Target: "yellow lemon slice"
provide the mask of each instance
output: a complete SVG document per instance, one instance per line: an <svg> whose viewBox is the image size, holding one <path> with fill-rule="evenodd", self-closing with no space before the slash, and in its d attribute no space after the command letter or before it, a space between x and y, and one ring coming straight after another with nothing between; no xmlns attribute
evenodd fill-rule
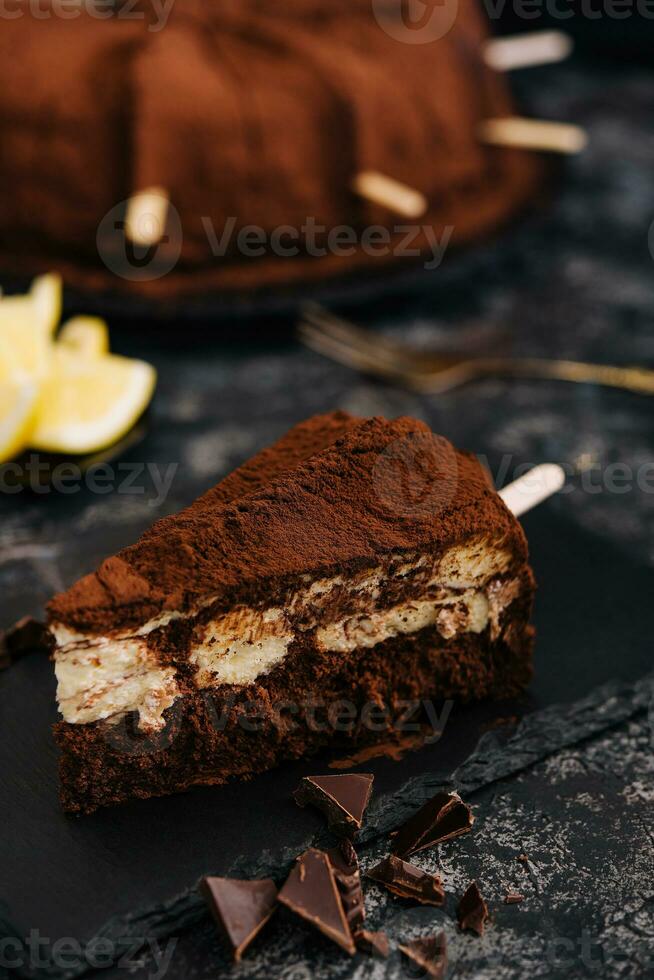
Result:
<svg viewBox="0 0 654 980"><path fill-rule="evenodd" d="M0 383L0 463L10 459L22 450L28 444L28 440L34 425L38 403L38 386L32 382L4 381Z"/></svg>
<svg viewBox="0 0 654 980"><path fill-rule="evenodd" d="M69 350L85 357L99 357L109 353L109 334L106 322L100 318L83 316L78 316L68 320L61 328L57 338L57 343L64 346Z"/></svg>
<svg viewBox="0 0 654 980"><path fill-rule="evenodd" d="M108 354L98 358L85 358L55 344L50 372L42 384L38 416L29 444L36 449L65 453L86 453L96 451L112 444L129 431L151 400L156 381L156 370L145 362Z"/></svg>
<svg viewBox="0 0 654 980"><path fill-rule="evenodd" d="M52 337L61 317L62 309L62 277L55 273L50 273L38 277L33 280L28 296L34 307L38 324L48 337Z"/></svg>
<svg viewBox="0 0 654 980"><path fill-rule="evenodd" d="M7 380L23 381L38 380L44 377L49 370L51 343L43 334L35 322L31 306L23 307L14 304L14 296L0 301L0 381ZM11 304L11 309L6 309L4 304Z"/></svg>
<svg viewBox="0 0 654 980"><path fill-rule="evenodd" d="M0 379L30 380L43 378L49 369L51 338L61 315L62 293L61 278L54 273L36 278L27 294L0 298Z"/></svg>

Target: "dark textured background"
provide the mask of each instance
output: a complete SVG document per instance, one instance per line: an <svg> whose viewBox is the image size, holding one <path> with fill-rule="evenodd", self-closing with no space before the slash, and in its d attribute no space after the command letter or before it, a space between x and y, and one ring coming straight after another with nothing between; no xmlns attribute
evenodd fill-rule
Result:
<svg viewBox="0 0 654 980"><path fill-rule="evenodd" d="M155 518L181 507L248 455L309 414L339 406L360 414L415 414L462 446L487 455L496 468L509 453L505 483L515 465L558 459L572 471L567 491L547 506L562 566L575 569L567 588L557 592L572 621L577 583L587 600L577 532L564 533L568 522L590 536L594 606L584 612L598 654L586 671L573 648L566 648L572 698L630 664L633 650L650 649L648 567L654 563L654 493L645 486L609 493L600 476L611 463L624 463L642 475L654 460L652 400L588 386L489 380L439 397L424 398L366 380L299 348L288 338L289 321L272 319L252 325L233 324L230 345L223 343L225 325L185 329L184 337L146 324L114 325L113 348L149 357L159 368L160 380L146 439L123 459L178 466L170 495L157 507L151 481L141 479L142 494L17 495L0 501L0 591L3 626L26 612L41 613L42 601L142 531ZM654 935L654 857L652 851L652 745L646 695L626 693L624 712L606 716L612 727L594 737L562 716L553 727L586 740L565 750L547 741L544 759L532 769L474 792L478 832L423 859L441 864L448 892L459 893L471 875L479 878L497 915L484 940L455 935L452 898L444 913L406 908L371 891L371 920L388 928L393 938L447 927L456 977L646 976ZM419 289L398 292L355 314L362 320L426 346L474 344L508 328L513 352L654 365L654 265L647 241L654 214L652 77L644 68L576 65L524 72L516 82L530 114L581 122L588 128L592 146L567 164L550 207L526 217L501 236L464 256L450 255ZM9 773L4 867L14 868L0 886L9 917L22 929L66 919L65 883L48 848L60 817L26 811L16 801L50 779L54 753L31 762L17 751L22 765ZM348 959L283 926L272 930L270 951L250 956L235 975L246 977L400 976L400 965ZM91 885L79 934L85 937L112 913L125 913L133 906L117 885L125 855L108 849L86 872ZM212 926L204 918L179 938L167 976L213 978L225 969ZM53 711L47 665L26 665L0 678L4 733L27 691L43 725ZM162 868L195 847L192 823L150 820L149 836L160 844ZM259 860L247 834L248 812L243 812L240 834L215 832L216 867ZM169 897L149 864L142 872L141 896ZM504 887L521 887L528 899L521 907L500 906ZM19 881L13 849L29 851L29 873ZM146 954L131 971L144 978L157 969ZM296 843L319 824L302 813ZM533 860L527 871L515 863L514 853L525 848ZM69 825L74 839L93 833L79 820ZM278 825L271 825L270 849L281 847ZM622 648L627 604L630 642ZM372 840L367 863L384 843ZM401 783L401 763L387 790ZM543 662L538 683L551 683ZM187 800L172 809L188 816ZM126 969L102 971L106 977L123 975ZM131 864L139 866L138 838ZM176 933L178 908L169 918Z"/></svg>

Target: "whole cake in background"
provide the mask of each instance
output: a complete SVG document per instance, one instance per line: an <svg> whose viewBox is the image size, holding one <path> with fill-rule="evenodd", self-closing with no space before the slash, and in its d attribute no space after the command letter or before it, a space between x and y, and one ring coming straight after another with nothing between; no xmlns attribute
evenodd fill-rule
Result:
<svg viewBox="0 0 654 980"><path fill-rule="evenodd" d="M394 255L405 234L396 230L408 221L353 192L353 181L362 172L377 171L424 194L428 209L414 224L429 226L438 240L449 226L454 247L480 238L510 216L534 194L540 169L532 153L481 144L476 131L484 119L512 114L513 108L505 78L484 65L481 49L487 27L475 0L461 0L452 28L440 39L424 44L402 43L381 27L370 0L225 0L219 3L176 0L164 26L153 22L153 5L141 3L142 20L114 17L102 20L81 9L74 19L21 17L4 21L0 39L0 272L17 274L59 269L69 285L88 290L118 289L162 296L213 290L242 290L316 280L417 258ZM115 237L121 206L136 193L152 187L164 187L180 223L159 246L166 275L134 282L115 274L113 251L123 246ZM245 255L235 241L239 229L253 224L268 237L283 225L299 231L297 256ZM306 220L328 229L344 225L355 228L358 240L351 255L307 255ZM374 224L393 230L387 255L367 254L357 234ZM428 255L431 245L423 230L410 243ZM225 225L233 229L221 255L214 254Z"/></svg>
<svg viewBox="0 0 654 980"><path fill-rule="evenodd" d="M63 806L84 812L134 797L148 797L250 775L327 747L350 750L392 736L395 717L410 702L504 698L517 694L530 680L533 630L529 623L534 586L524 533L474 456L459 451L417 419L360 419L338 412L306 420L239 468L179 514L160 520L132 546L120 552L49 603L49 625L57 641L54 656L62 721L57 725ZM349 704L346 724L330 710ZM388 711L386 722L370 715L370 707Z"/></svg>

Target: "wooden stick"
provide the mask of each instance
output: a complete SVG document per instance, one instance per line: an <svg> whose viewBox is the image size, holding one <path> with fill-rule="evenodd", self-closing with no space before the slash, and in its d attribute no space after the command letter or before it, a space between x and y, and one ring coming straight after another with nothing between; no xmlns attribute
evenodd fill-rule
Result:
<svg viewBox="0 0 654 980"><path fill-rule="evenodd" d="M520 117L505 117L485 120L479 128L479 138L483 143L567 154L575 154L584 149L588 141L586 131L578 126L565 123L552 122Z"/></svg>
<svg viewBox="0 0 654 980"><path fill-rule="evenodd" d="M530 510L560 490L565 485L565 471L557 464L540 464L502 489L499 495L512 513L517 517Z"/></svg>
<svg viewBox="0 0 654 980"><path fill-rule="evenodd" d="M136 245L150 246L159 242L165 232L167 217L169 198L167 191L161 187L152 187L135 194L128 200L125 224L125 233L127 238Z"/></svg>
<svg viewBox="0 0 654 980"><path fill-rule="evenodd" d="M498 71L506 71L562 61L569 56L573 48L572 38L564 32L553 30L526 33L513 36L488 40L483 47L483 55L486 62L490 67Z"/></svg>
<svg viewBox="0 0 654 980"><path fill-rule="evenodd" d="M360 196L374 203L382 206L406 218L417 218L424 215L428 207L428 201L422 193L394 179L376 171L363 171L356 176L352 185L353 191Z"/></svg>

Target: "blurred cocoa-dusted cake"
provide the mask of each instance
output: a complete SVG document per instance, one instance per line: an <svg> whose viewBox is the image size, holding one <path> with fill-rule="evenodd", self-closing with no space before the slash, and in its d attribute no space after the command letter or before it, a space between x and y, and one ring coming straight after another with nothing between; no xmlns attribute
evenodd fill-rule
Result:
<svg viewBox="0 0 654 980"><path fill-rule="evenodd" d="M156 21L151 3L134 9L142 18L118 16L103 19L81 8L76 18L33 18L26 5L23 16L5 21L0 36L0 267L4 273L30 273L59 268L69 284L88 290L117 289L162 296L213 290L243 290L319 280L398 262L416 262L450 226L452 246L479 239L516 211L534 193L540 170L532 153L481 144L476 135L481 120L513 113L506 79L486 66L481 55L486 25L475 0L461 0L450 30L429 43L404 43L384 28L379 4L364 0L226 0L220 3L176 0L166 20ZM164 276L122 277L125 201L151 187L163 187L170 199L171 224L158 248ZM405 219L352 190L358 174L377 171L423 194L428 209L412 223L422 228L406 243ZM346 225L354 230L357 242L337 255L307 224L327 230ZM378 224L392 232L387 250L361 248L361 231ZM266 239L261 249L251 242L248 256L235 239L246 226L261 228ZM285 254L273 254L272 233Z"/></svg>
<svg viewBox="0 0 654 980"><path fill-rule="evenodd" d="M533 630L529 623L534 587L524 534L475 457L459 451L416 419L357 419L342 412L307 419L182 511L158 522L138 540L51 601L49 608L61 720L56 727L63 803L68 810L89 811L105 805L243 778L326 747L349 751L391 737L408 704L419 710L429 701L510 698L530 680ZM345 723L338 712L349 705Z"/></svg>

